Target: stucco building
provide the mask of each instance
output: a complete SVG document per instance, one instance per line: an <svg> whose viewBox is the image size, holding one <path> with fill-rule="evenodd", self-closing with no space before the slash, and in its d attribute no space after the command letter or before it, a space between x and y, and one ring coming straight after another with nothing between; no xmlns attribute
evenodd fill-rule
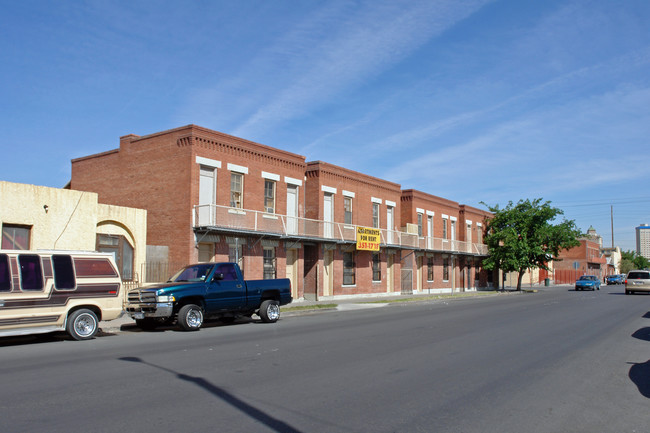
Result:
<svg viewBox="0 0 650 433"><path fill-rule="evenodd" d="M146 241L147 211L142 209L104 204L98 203L98 194L92 192L62 189L0 181L0 222L2 226L2 249L105 251L114 253L123 281L140 281L144 277L136 264L144 263L146 256Z"/></svg>

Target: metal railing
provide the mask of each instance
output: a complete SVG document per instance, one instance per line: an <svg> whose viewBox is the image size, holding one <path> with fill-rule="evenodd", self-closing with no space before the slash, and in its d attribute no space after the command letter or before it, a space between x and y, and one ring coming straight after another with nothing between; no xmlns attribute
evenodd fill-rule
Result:
<svg viewBox="0 0 650 433"><path fill-rule="evenodd" d="M357 225L348 224L303 218L262 212L216 205L199 205L194 207L193 218L193 227L198 228L216 228L235 232L264 233L284 238L298 238L322 240L350 243L356 242ZM381 245L441 252L460 253L483 256L487 255L487 246L483 244L454 240L430 237L422 237L415 234L385 229L380 229Z"/></svg>

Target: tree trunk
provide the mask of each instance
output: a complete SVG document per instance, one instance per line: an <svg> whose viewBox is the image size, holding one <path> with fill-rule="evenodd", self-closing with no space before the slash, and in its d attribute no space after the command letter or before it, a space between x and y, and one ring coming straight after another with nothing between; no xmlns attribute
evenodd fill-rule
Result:
<svg viewBox="0 0 650 433"><path fill-rule="evenodd" d="M521 285L523 277L525 273L525 270L520 270L518 274L517 288L516 289L517 291L521 291Z"/></svg>

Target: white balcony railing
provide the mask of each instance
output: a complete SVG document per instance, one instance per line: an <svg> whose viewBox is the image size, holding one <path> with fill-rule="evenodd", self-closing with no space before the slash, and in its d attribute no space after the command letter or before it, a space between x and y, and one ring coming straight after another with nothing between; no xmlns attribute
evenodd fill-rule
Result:
<svg viewBox="0 0 650 433"><path fill-rule="evenodd" d="M282 237L290 237L329 240L348 242L356 242L356 225L280 215L216 205L199 205L194 207L193 220L193 227L213 227L235 231L273 234ZM474 255L487 255L487 245L462 241L420 236L399 231L380 229L382 246L406 247L415 249L469 254Z"/></svg>

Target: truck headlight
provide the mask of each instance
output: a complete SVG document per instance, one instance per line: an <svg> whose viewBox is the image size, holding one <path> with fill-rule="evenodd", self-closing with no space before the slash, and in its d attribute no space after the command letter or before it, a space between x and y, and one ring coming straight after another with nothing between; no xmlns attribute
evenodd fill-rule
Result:
<svg viewBox="0 0 650 433"><path fill-rule="evenodd" d="M162 296L157 296L157 301L163 303L172 302L176 301L175 300L174 296L170 295L160 295Z"/></svg>

